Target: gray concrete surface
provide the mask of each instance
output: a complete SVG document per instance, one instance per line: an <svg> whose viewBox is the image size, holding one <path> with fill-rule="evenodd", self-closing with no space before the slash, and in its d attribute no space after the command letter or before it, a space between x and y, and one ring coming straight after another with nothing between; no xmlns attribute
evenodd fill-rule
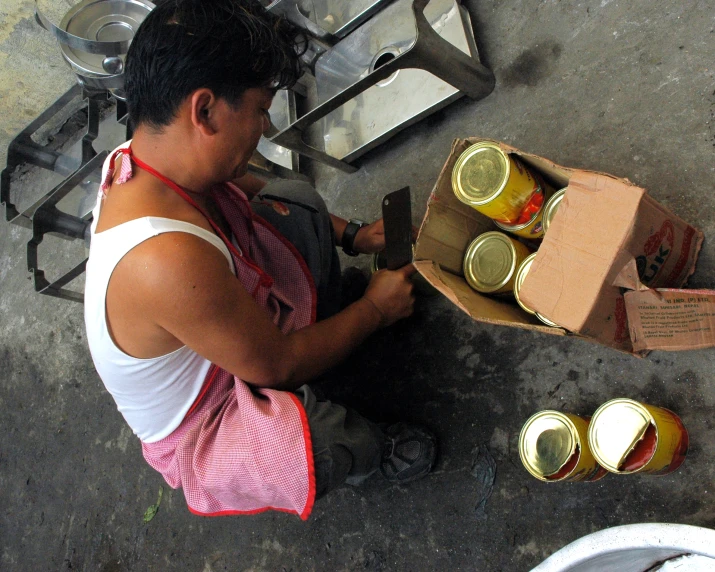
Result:
<svg viewBox="0 0 715 572"><path fill-rule="evenodd" d="M166 488L159 512L148 525L141 518L155 500L163 480L143 462L139 444L126 427L92 367L85 340L80 305L35 295L25 273L26 230L0 223L0 333L0 569L5 570L418 570L526 571L572 540L609 526L641 522L670 522L715 527L715 468L713 350L653 354L641 360L582 341L477 324L439 297L422 304L414 317L373 337L336 371L323 390L379 420L405 418L430 424L441 438L441 457L433 475L408 487L388 486L377 476L359 488L343 488L318 503L308 523L283 514L207 519L189 515L181 492ZM484 62L495 71L498 83L494 93L480 103L462 100L399 135L361 160L361 171L351 176L316 167L317 185L336 214L376 218L383 193L411 184L416 224L453 138L472 135L496 138L565 165L604 171L628 178L649 189L654 197L707 234L693 287L715 287L715 249L709 238L715 233L715 6L711 0L488 0L468 1ZM690 431L692 447L684 466L665 478L608 476L598 483L545 485L531 478L520 465L516 445L521 424L533 412L550 407L589 414L606 399L627 396L677 410ZM73 82L47 34L31 20L31 1L3 0L0 10L0 165L11 136ZM483 488L472 471L481 444L487 444L497 461L497 483L485 507L476 510Z"/></svg>

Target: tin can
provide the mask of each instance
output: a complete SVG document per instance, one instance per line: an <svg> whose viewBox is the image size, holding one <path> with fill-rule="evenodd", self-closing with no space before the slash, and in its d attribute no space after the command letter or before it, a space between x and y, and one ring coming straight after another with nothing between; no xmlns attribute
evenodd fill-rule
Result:
<svg viewBox="0 0 715 572"><path fill-rule="evenodd" d="M503 233L496 231L492 231L480 235L470 244L466 251L463 263L463 270L465 278L470 286L478 292L492 294L513 293L513 286L516 272L522 262L531 252L527 246Z"/></svg>
<svg viewBox="0 0 715 572"><path fill-rule="evenodd" d="M598 408L594 414L588 433L588 440L594 455L600 464L609 471L622 474L641 473L664 475L676 470L683 462L687 452L689 441L688 433L679 417L668 409L645 404L630 399L620 398L609 401Z"/></svg>
<svg viewBox="0 0 715 572"><path fill-rule="evenodd" d="M534 259L537 256L535 252L524 259L517 271L514 282L513 291L515 299L521 308L528 313L534 315L543 323L552 327L559 327L557 324L528 307L522 300L520 294L521 287L527 274L528 274Z"/></svg>
<svg viewBox="0 0 715 572"><path fill-rule="evenodd" d="M419 296L430 297L438 295L439 291L435 288L417 271L411 278L415 295ZM379 270L387 268L387 260L384 252L374 253L372 258L370 268L371 274L375 273Z"/></svg>
<svg viewBox="0 0 715 572"><path fill-rule="evenodd" d="M519 439L519 452L523 465L531 475L544 482L571 481L595 481L604 477L608 472L598 464L589 447L587 436L589 424L589 418L561 412L548 410L539 412L528 419L521 431Z"/></svg>
<svg viewBox="0 0 715 572"><path fill-rule="evenodd" d="M516 156L504 152L495 143L483 142L471 146L463 152L455 164L452 174L452 184L454 193L459 200L494 220L507 224L513 224L519 221L520 216L526 205L535 195L543 201L543 195L536 194L541 188L536 178Z"/></svg>
<svg viewBox="0 0 715 572"><path fill-rule="evenodd" d="M562 201L566 191L565 187L552 195L546 202L543 208L542 218L543 234L547 231Z"/></svg>
<svg viewBox="0 0 715 572"><path fill-rule="evenodd" d="M542 204L526 223L511 225L504 224L498 221L494 221L498 228L506 232L529 239L537 239L543 237L544 233L543 223L542 221L544 209L544 205Z"/></svg>
<svg viewBox="0 0 715 572"><path fill-rule="evenodd" d="M379 270L387 268L387 260L384 252L378 252L373 255L370 268L371 274L375 273Z"/></svg>

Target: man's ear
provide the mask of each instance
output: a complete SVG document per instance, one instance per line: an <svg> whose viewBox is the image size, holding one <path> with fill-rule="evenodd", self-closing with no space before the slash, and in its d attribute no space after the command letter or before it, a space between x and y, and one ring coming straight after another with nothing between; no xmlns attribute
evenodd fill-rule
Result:
<svg viewBox="0 0 715 572"><path fill-rule="evenodd" d="M191 120L193 126L199 130L203 135L210 136L215 134L218 129L217 116L217 99L214 93L208 88L202 88L197 90L191 95L189 100Z"/></svg>

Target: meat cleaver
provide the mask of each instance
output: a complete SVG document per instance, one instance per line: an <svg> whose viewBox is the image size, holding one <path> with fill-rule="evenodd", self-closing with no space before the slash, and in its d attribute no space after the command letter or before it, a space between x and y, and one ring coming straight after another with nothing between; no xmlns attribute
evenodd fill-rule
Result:
<svg viewBox="0 0 715 572"><path fill-rule="evenodd" d="M382 209L385 237L385 253L388 270L396 270L411 262L413 257L412 246L412 225L410 187L404 187L385 196L382 201Z"/></svg>

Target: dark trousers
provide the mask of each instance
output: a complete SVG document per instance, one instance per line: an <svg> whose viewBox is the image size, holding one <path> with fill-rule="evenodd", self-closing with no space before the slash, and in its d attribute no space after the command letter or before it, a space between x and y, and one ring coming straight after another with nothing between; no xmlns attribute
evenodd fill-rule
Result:
<svg viewBox="0 0 715 572"><path fill-rule="evenodd" d="M254 211L272 225L291 242L302 255L315 281L318 298L317 307L318 320L324 319L338 312L340 308L340 264L335 245L335 236L326 206L321 196L307 183L291 181L269 183L252 203ZM378 469L385 436L380 428L354 411L326 400L318 399L310 388L305 384L295 392L305 407L311 432L318 498L344 483L358 485Z"/></svg>

